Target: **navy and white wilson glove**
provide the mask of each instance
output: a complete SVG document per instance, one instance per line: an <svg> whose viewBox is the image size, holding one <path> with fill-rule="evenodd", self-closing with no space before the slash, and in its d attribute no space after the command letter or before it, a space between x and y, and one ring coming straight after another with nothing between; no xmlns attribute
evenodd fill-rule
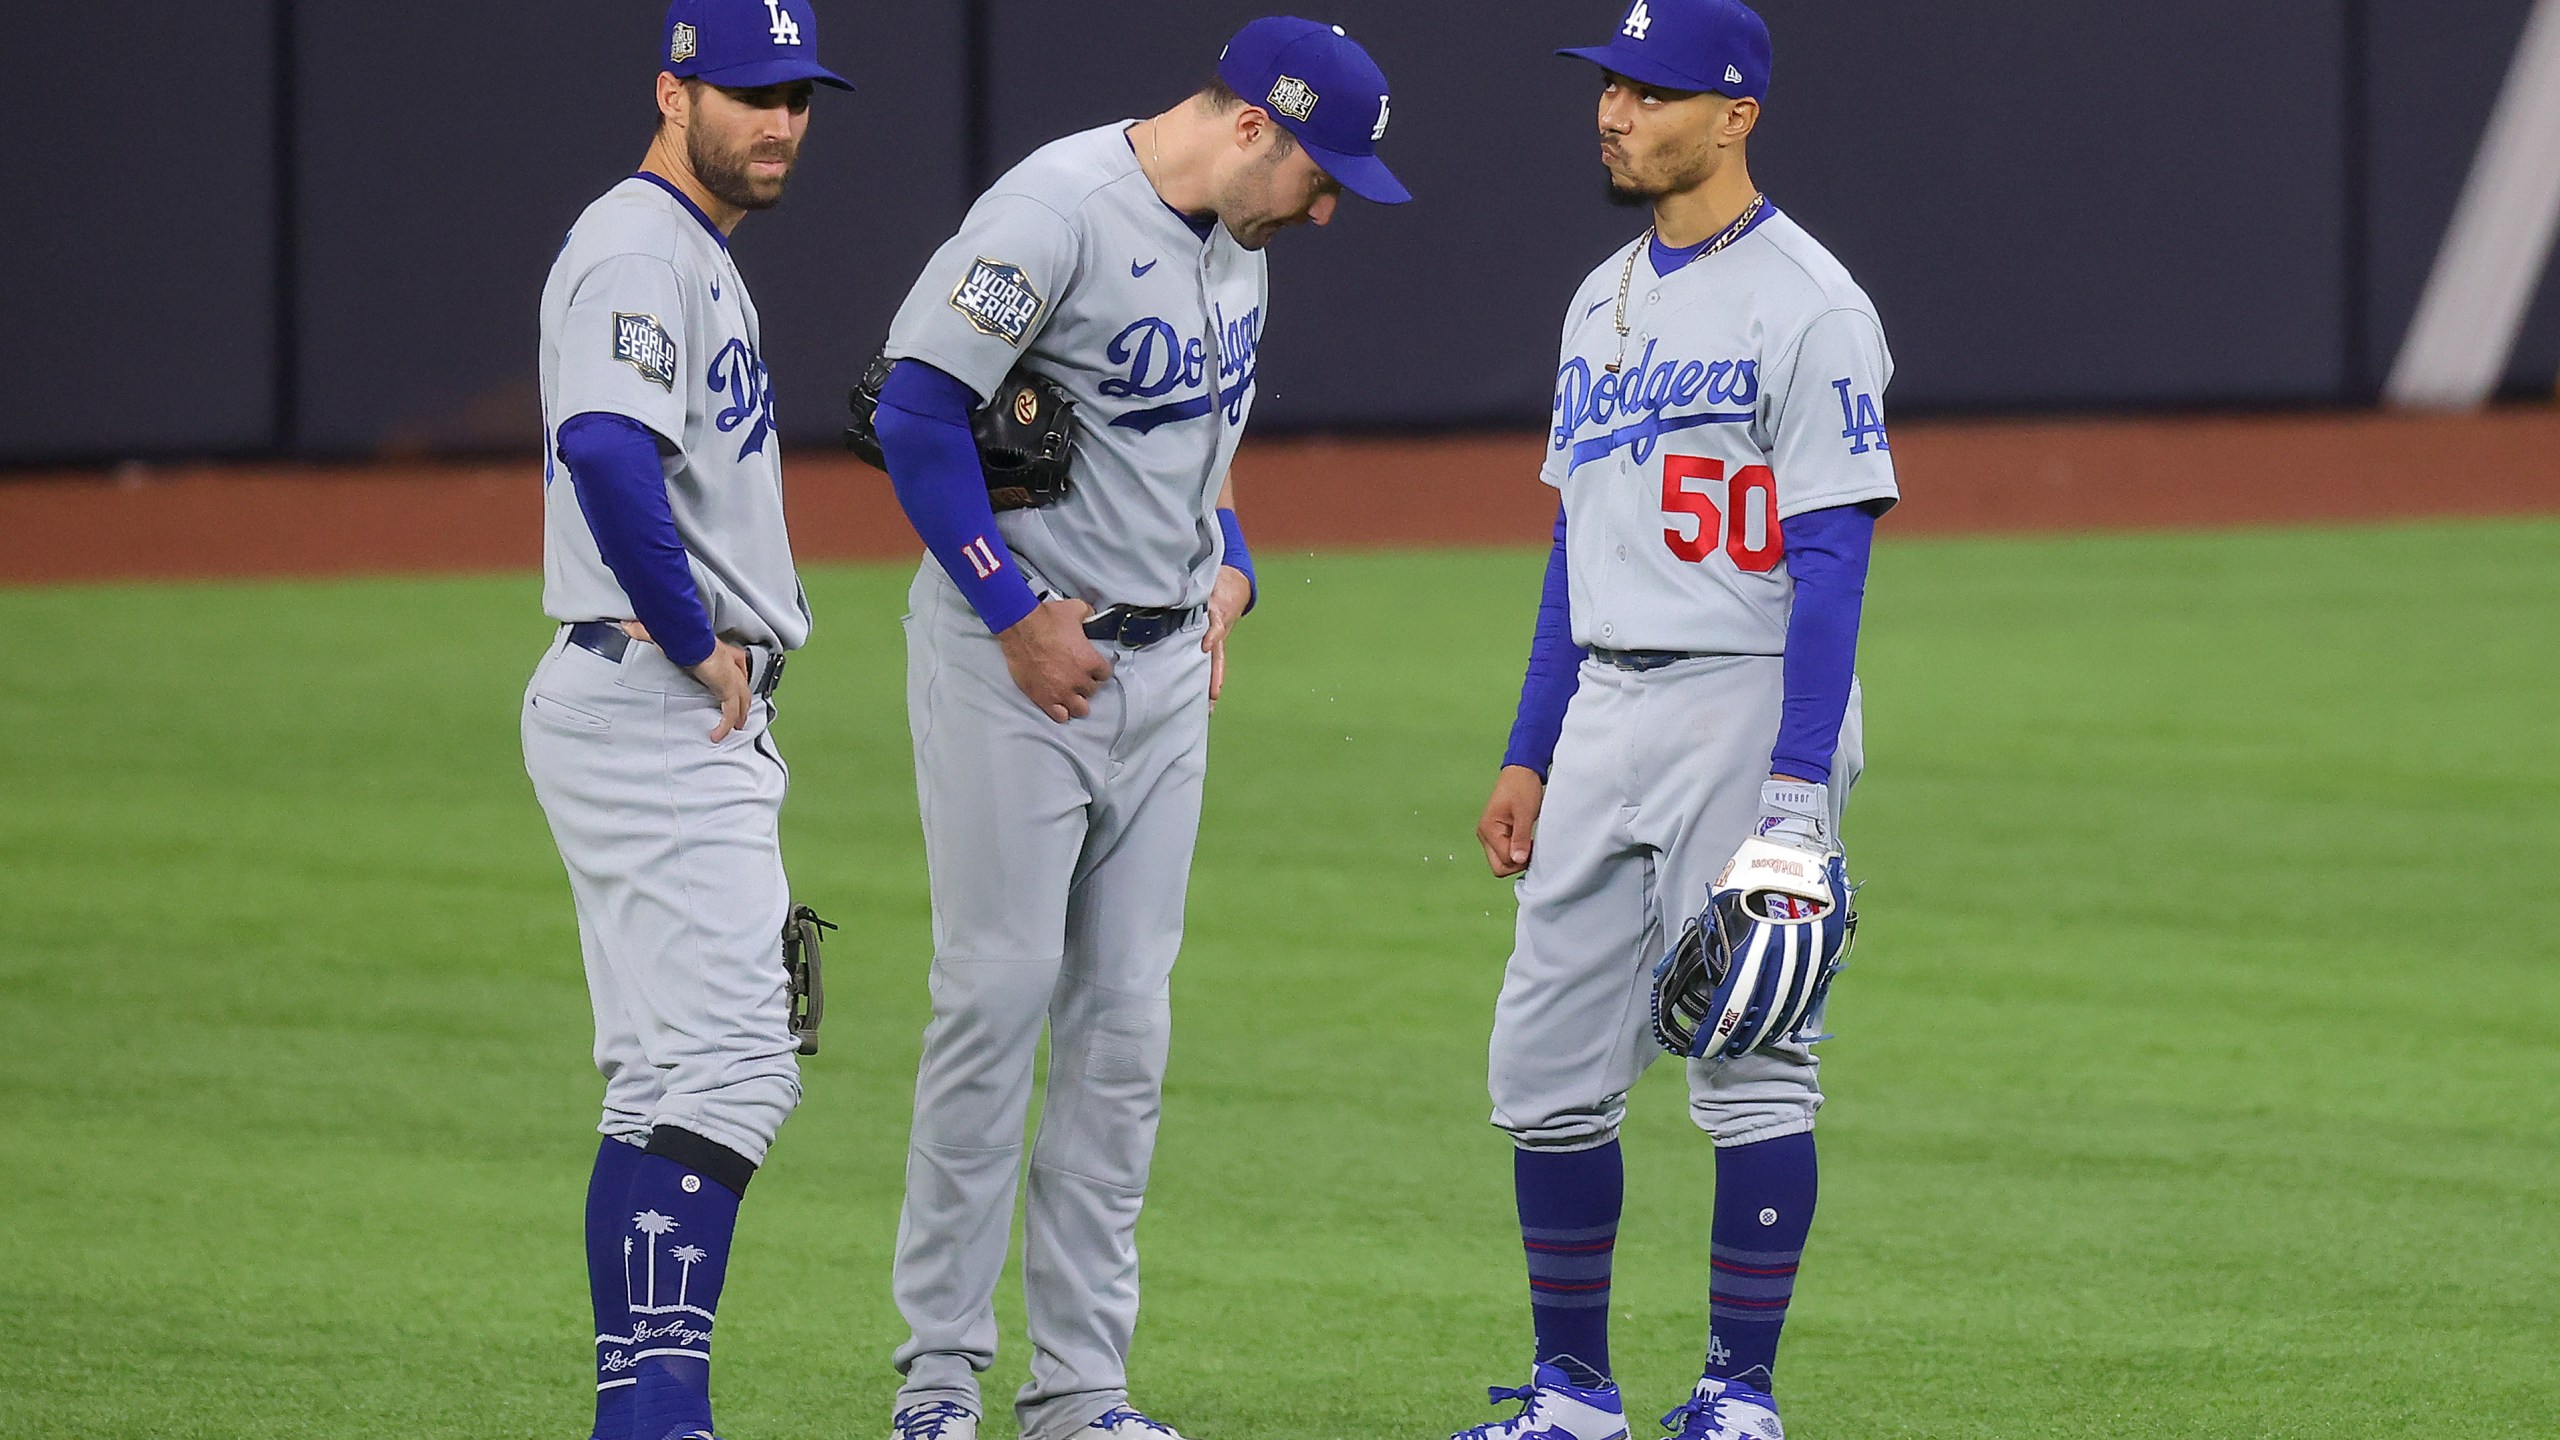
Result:
<svg viewBox="0 0 2560 1440"><path fill-rule="evenodd" d="M1712 887L1706 911L1688 921L1675 948L1655 968L1652 1015L1657 1039L1672 1054L1693 1058L1736 1058L1795 1036L1817 1010L1848 953L1857 926L1842 855L1816 852L1758 836L1746 841Z"/></svg>

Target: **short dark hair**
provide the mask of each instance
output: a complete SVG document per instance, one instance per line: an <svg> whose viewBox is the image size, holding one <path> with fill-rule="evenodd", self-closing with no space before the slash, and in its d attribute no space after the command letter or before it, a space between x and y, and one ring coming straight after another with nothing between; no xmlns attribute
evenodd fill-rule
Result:
<svg viewBox="0 0 2560 1440"><path fill-rule="evenodd" d="M1221 76L1213 74L1193 98L1215 114L1232 114L1249 103ZM1297 147L1296 137L1285 127L1274 121L1276 155L1284 157Z"/></svg>

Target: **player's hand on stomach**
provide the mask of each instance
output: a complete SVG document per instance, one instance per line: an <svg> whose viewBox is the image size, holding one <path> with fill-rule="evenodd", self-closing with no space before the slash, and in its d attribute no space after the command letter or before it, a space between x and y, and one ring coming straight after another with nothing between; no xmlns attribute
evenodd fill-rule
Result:
<svg viewBox="0 0 2560 1440"><path fill-rule="evenodd" d="M715 640L715 652L687 670L705 687L720 704L721 717L709 737L717 745L744 725L753 697L750 682L751 664L743 648L724 640ZM621 628L632 638L655 644L645 625L637 621L624 621Z"/></svg>
<svg viewBox="0 0 2560 1440"><path fill-rule="evenodd" d="M1208 628L1201 648L1212 657L1209 699L1213 711L1222 691L1226 660L1225 653L1226 640L1252 598L1253 583L1241 570L1228 566L1221 568L1208 602Z"/></svg>
<svg viewBox="0 0 2560 1440"><path fill-rule="evenodd" d="M997 637L1013 680L1034 705L1059 724L1089 715L1091 698L1112 675L1112 664L1083 632L1083 622L1095 613L1092 606L1080 600L1059 599L1044 602Z"/></svg>
<svg viewBox="0 0 2560 1440"><path fill-rule="evenodd" d="M1495 876L1508 879L1527 870L1534 846L1534 835L1543 800L1544 783L1535 771L1519 766L1504 766L1475 832Z"/></svg>

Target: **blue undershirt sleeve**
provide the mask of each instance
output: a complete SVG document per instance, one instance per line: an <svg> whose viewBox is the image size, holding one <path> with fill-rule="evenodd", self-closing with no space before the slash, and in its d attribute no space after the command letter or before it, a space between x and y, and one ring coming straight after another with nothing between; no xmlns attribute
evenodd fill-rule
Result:
<svg viewBox="0 0 2560 1440"><path fill-rule="evenodd" d="M1040 603L997 526L970 423L978 396L966 384L930 364L910 359L898 361L882 388L874 425L897 499L920 538L992 632L1004 631L1030 614Z"/></svg>
<svg viewBox="0 0 2560 1440"><path fill-rule="evenodd" d="M1247 578L1249 586L1248 602L1240 614L1250 614L1258 600L1258 580L1254 561L1241 529L1240 520L1235 510L1221 507L1215 514L1223 535L1223 568L1234 568Z"/></svg>
<svg viewBox="0 0 2560 1440"><path fill-rule="evenodd" d="M1855 671L1855 656L1879 504L1871 502L1805 512L1784 521L1785 551L1795 588L1784 651L1784 698L1778 739L1773 752L1771 772L1829 784Z"/></svg>
<svg viewBox="0 0 2560 1440"><path fill-rule="evenodd" d="M675 526L655 434L635 419L611 412L585 412L560 425L557 440L559 458L567 467L576 497L601 556L630 601L636 618L670 660L688 668L709 658L717 646L686 549Z"/></svg>
<svg viewBox="0 0 2560 1440"><path fill-rule="evenodd" d="M1572 641L1566 513L1560 504L1553 532L1553 545L1546 570L1528 664L1515 721L1503 764L1531 769L1544 779L1548 776L1567 712L1577 690L1584 651Z"/></svg>

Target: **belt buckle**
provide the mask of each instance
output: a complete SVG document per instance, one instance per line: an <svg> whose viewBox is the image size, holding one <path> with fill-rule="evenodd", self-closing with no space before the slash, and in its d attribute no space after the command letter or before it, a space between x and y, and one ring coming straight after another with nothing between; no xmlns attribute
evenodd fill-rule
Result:
<svg viewBox="0 0 2560 1440"><path fill-rule="evenodd" d="M1122 642L1126 606L1114 605L1093 613L1083 623L1083 631L1090 640Z"/></svg>
<svg viewBox="0 0 2560 1440"><path fill-rule="evenodd" d="M773 650L765 671L755 687L756 698L769 700L776 692L782 679L787 660L787 653L777 647Z"/></svg>

